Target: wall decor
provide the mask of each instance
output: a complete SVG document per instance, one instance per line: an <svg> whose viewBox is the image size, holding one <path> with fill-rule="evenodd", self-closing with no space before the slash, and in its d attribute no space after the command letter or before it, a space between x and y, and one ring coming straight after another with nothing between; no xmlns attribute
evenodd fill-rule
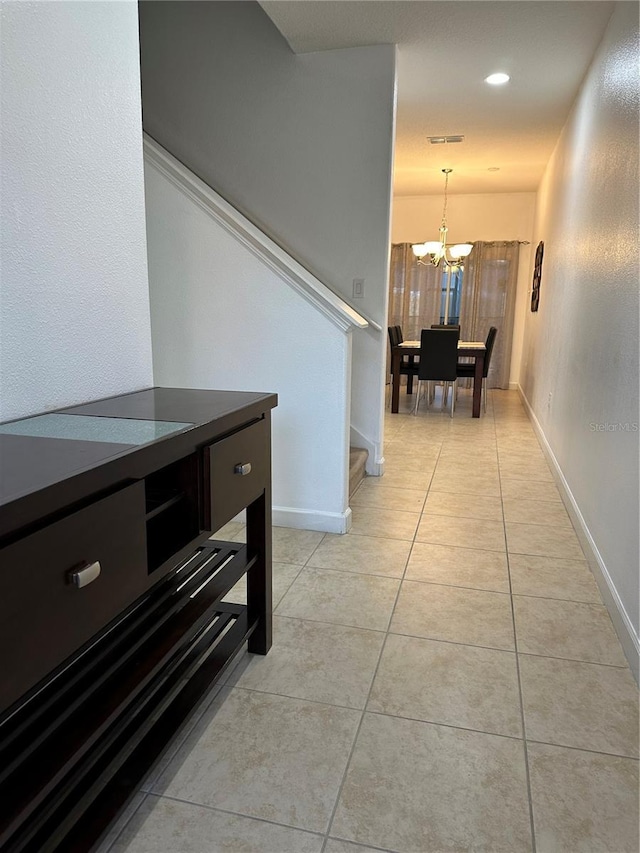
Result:
<svg viewBox="0 0 640 853"><path fill-rule="evenodd" d="M531 312L537 312L539 305L542 265L544 250L544 242L540 241L537 247L535 257L533 277L533 282L531 298Z"/></svg>

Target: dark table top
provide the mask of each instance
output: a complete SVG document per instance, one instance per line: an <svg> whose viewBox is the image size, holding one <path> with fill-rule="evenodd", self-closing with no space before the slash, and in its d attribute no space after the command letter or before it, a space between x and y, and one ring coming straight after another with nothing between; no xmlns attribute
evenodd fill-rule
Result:
<svg viewBox="0 0 640 853"><path fill-rule="evenodd" d="M108 463L112 463L144 448L150 459L154 447L170 439L176 439L177 452L187 452L214 434L231 430L277 405L277 395L248 392L160 388L151 389L118 396L6 423L0 426L0 536L13 526L8 517L8 508L35 493L44 493ZM126 466L121 465L118 470L113 476L124 476ZM78 500L84 496L89 486L85 485L78 493ZM42 504L51 506L52 496Z"/></svg>
<svg viewBox="0 0 640 853"><path fill-rule="evenodd" d="M276 395L252 392L188 389L156 388L110 398L65 409L64 413L173 422L190 422L197 426L206 423L243 408L250 403L270 400L274 401L267 408L276 406Z"/></svg>

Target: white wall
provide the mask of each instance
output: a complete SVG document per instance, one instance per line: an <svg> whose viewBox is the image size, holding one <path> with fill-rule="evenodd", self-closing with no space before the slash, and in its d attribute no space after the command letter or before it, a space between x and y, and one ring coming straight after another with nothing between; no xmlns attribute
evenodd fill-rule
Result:
<svg viewBox="0 0 640 853"><path fill-rule="evenodd" d="M235 237L217 223L148 161L146 165L147 218L153 340L154 375L159 385L277 392L279 400L273 416L273 511L275 524L345 533L351 520L347 493L348 475L349 382L351 366L351 337L297 293Z"/></svg>
<svg viewBox="0 0 640 853"><path fill-rule="evenodd" d="M449 229L448 243L471 241L518 240L532 242L536 197L536 193L449 194L447 216ZM392 242L397 243L407 242L414 243L436 238L442 214L443 194L417 197L394 196L392 222ZM521 244L520 249L510 374L510 383L515 387L519 379L526 312L529 306L535 247Z"/></svg>
<svg viewBox="0 0 640 853"><path fill-rule="evenodd" d="M274 25L256 2L145 2L140 4L142 80L145 130L334 291L350 301L354 278L365 278L365 297L351 304L384 327L381 332L369 330L354 337L352 424L379 448L382 437L389 239L389 213L395 101L395 47L387 45L300 55L294 55Z"/></svg>
<svg viewBox="0 0 640 853"><path fill-rule="evenodd" d="M151 354L145 239L137 14L136 2L4 2L1 10L2 114L2 208L0 328L0 419L9 419L152 385Z"/></svg>
<svg viewBox="0 0 640 853"><path fill-rule="evenodd" d="M595 553L596 567L610 583L612 598L638 649L638 433L597 425L638 424L638 20L636 3L618 3L540 187L534 241L545 240L539 313L527 315L521 386L569 489Z"/></svg>

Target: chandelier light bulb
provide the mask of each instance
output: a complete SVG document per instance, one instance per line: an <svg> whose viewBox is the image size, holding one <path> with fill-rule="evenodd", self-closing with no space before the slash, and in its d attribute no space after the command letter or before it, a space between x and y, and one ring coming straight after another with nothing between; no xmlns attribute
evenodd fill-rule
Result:
<svg viewBox="0 0 640 853"><path fill-rule="evenodd" d="M452 259L459 259L468 256L473 248L473 244L455 244L449 249L449 253Z"/></svg>

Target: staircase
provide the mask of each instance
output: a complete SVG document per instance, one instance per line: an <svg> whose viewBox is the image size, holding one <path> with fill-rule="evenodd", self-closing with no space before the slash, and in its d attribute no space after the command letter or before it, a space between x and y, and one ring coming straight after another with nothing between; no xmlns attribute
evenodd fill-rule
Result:
<svg viewBox="0 0 640 853"><path fill-rule="evenodd" d="M365 467L368 456L368 450L351 446L349 460L349 498L353 495L365 475Z"/></svg>
<svg viewBox="0 0 640 853"><path fill-rule="evenodd" d="M352 331L368 327L366 320L157 143L145 137L145 186L150 292L153 313L154 379L157 385L171 387L228 388L229 381L237 391L260 387L279 394L278 419L274 420L273 453L280 461L273 471L273 520L276 525L344 534L350 518L344 496L345 464L344 447L349 435ZM311 383L299 384L299 377L280 356L283 352L296 352L298 357L313 363L324 356L330 339L332 370L320 371ZM230 375L227 356L237 348L239 338L243 341L243 357L252 370ZM310 507L308 481L319 484ZM350 440L372 453L365 437ZM211 335L211 317L224 318ZM302 477L295 460L306 459ZM362 479L362 470L354 478L352 488ZM211 269L216 269L215 288L211 280ZM251 272L238 278L238 270Z"/></svg>

